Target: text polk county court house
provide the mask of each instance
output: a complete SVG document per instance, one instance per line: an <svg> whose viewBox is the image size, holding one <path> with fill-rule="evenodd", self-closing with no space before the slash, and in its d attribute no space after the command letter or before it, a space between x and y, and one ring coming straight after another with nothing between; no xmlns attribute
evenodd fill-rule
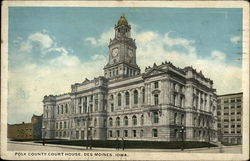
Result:
<svg viewBox="0 0 250 161"><path fill-rule="evenodd" d="M182 140L184 136L185 141L217 141L217 114L216 91L213 87L213 81L191 67L180 68L176 67L170 62L164 62L159 65L154 64L152 67L147 67L143 73L136 62L136 45L135 41L131 36L131 27L125 17L121 16L114 28L115 36L110 42L108 46L109 50L109 58L108 62L104 67L104 76L100 76L91 80L86 79L81 83L76 83L71 86L71 91L65 94L45 96L43 100L44 107L43 120L44 137L47 139L69 139L71 140L82 139L105 140L119 139L123 138L127 140L171 141L175 141Z"/></svg>

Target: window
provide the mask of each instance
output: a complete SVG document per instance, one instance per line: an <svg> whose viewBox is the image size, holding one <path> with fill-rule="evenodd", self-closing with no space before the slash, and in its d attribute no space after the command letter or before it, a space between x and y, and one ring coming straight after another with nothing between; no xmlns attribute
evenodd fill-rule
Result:
<svg viewBox="0 0 250 161"><path fill-rule="evenodd" d="M178 95L174 94L174 101L173 99L174 103L173 101L175 107L177 104L177 96Z"/></svg>
<svg viewBox="0 0 250 161"><path fill-rule="evenodd" d="M181 117L181 125L184 125L184 114L182 114Z"/></svg>
<svg viewBox="0 0 250 161"><path fill-rule="evenodd" d="M97 119L95 117L94 121L94 125L96 128L97 124Z"/></svg>
<svg viewBox="0 0 250 161"><path fill-rule="evenodd" d="M112 137L112 131L110 129L109 133L109 137Z"/></svg>
<svg viewBox="0 0 250 161"><path fill-rule="evenodd" d="M221 126L221 124L218 124L219 129Z"/></svg>
<svg viewBox="0 0 250 161"><path fill-rule="evenodd" d="M64 122L64 128L66 128L66 122Z"/></svg>
<svg viewBox="0 0 250 161"><path fill-rule="evenodd" d="M63 105L61 105L61 114L63 114Z"/></svg>
<svg viewBox="0 0 250 161"><path fill-rule="evenodd" d="M228 99L226 99L225 98L224 103L228 103Z"/></svg>
<svg viewBox="0 0 250 161"><path fill-rule="evenodd" d="M152 129L152 137L158 137L158 133L157 129Z"/></svg>
<svg viewBox="0 0 250 161"><path fill-rule="evenodd" d="M128 105L129 105L130 98L128 97L130 97L129 92L126 92L125 95L125 104Z"/></svg>
<svg viewBox="0 0 250 161"><path fill-rule="evenodd" d="M142 98L143 96L142 100L144 104L145 102L145 89L143 88L142 93Z"/></svg>
<svg viewBox="0 0 250 161"><path fill-rule="evenodd" d="M159 119L158 112L153 112L153 123L158 123L159 121Z"/></svg>
<svg viewBox="0 0 250 161"><path fill-rule="evenodd" d="M221 112L219 111L217 111L217 115L221 115Z"/></svg>
<svg viewBox="0 0 250 161"><path fill-rule="evenodd" d="M184 107L184 96L181 96L180 103L180 107Z"/></svg>
<svg viewBox="0 0 250 161"><path fill-rule="evenodd" d="M241 127L241 125L237 125L237 127Z"/></svg>
<svg viewBox="0 0 250 161"><path fill-rule="evenodd" d="M145 124L144 123L144 115L141 115L141 125Z"/></svg>
<svg viewBox="0 0 250 161"><path fill-rule="evenodd" d="M76 131L76 139L79 139L79 131Z"/></svg>
<svg viewBox="0 0 250 161"><path fill-rule="evenodd" d="M134 92L134 104L138 104L138 91L136 89Z"/></svg>
<svg viewBox="0 0 250 161"><path fill-rule="evenodd" d="M237 102L241 102L241 98L237 98L236 100Z"/></svg>
<svg viewBox="0 0 250 161"><path fill-rule="evenodd" d="M66 104L65 107L65 112L68 113L68 104Z"/></svg>
<svg viewBox="0 0 250 161"><path fill-rule="evenodd" d="M230 108L226 106L225 108L224 106L224 109L228 109Z"/></svg>
<svg viewBox="0 0 250 161"><path fill-rule="evenodd" d="M228 125L224 125L224 128L228 128L229 126Z"/></svg>
<svg viewBox="0 0 250 161"><path fill-rule="evenodd" d="M174 131L174 138L178 138L178 130L176 128Z"/></svg>
<svg viewBox="0 0 250 161"><path fill-rule="evenodd" d="M241 119L239 118L237 118L237 121L241 121Z"/></svg>
<svg viewBox="0 0 250 161"><path fill-rule="evenodd" d="M237 131L237 133L241 133L241 131Z"/></svg>
<svg viewBox="0 0 250 161"><path fill-rule="evenodd" d="M118 97L118 106L121 106L121 94L119 92Z"/></svg>
<svg viewBox="0 0 250 161"><path fill-rule="evenodd" d="M235 125L231 125L231 128L235 128Z"/></svg>
<svg viewBox="0 0 250 161"><path fill-rule="evenodd" d="M231 115L234 115L235 113L236 112L231 112Z"/></svg>
<svg viewBox="0 0 250 161"><path fill-rule="evenodd" d="M229 113L224 113L224 115L229 115Z"/></svg>
<svg viewBox="0 0 250 161"><path fill-rule="evenodd" d="M193 123L195 127L196 125L196 116L194 119L194 123Z"/></svg>
<svg viewBox="0 0 250 161"><path fill-rule="evenodd" d="M81 115L82 107L82 106L79 106L79 112Z"/></svg>
<svg viewBox="0 0 250 161"><path fill-rule="evenodd" d="M154 101L155 105L158 105L159 103L158 94L155 94L154 97Z"/></svg>
<svg viewBox="0 0 250 161"><path fill-rule="evenodd" d="M120 130L117 130L116 133L116 137L120 137Z"/></svg>
<svg viewBox="0 0 250 161"><path fill-rule="evenodd" d="M112 118L109 118L109 126L113 126L113 123Z"/></svg>
<svg viewBox="0 0 250 161"><path fill-rule="evenodd" d="M103 122L103 127L106 127L106 122L107 122L105 118Z"/></svg>
<svg viewBox="0 0 250 161"><path fill-rule="evenodd" d="M115 111L114 110L114 105L115 104L111 103L111 112Z"/></svg>
<svg viewBox="0 0 250 161"><path fill-rule="evenodd" d="M128 137L128 130L124 130L124 137Z"/></svg>
<svg viewBox="0 0 250 161"><path fill-rule="evenodd" d="M159 85L157 80L155 83L154 81L154 87L155 89L159 88Z"/></svg>
<svg viewBox="0 0 250 161"><path fill-rule="evenodd" d="M236 106L231 106L231 109L234 109L235 107Z"/></svg>
<svg viewBox="0 0 250 161"><path fill-rule="evenodd" d="M134 137L136 137L136 130L132 130L133 136Z"/></svg>
<svg viewBox="0 0 250 161"><path fill-rule="evenodd" d="M128 124L128 117L126 115L124 118L124 125L127 126Z"/></svg>
<svg viewBox="0 0 250 161"><path fill-rule="evenodd" d="M241 112L237 112L237 114L241 114Z"/></svg>
<svg viewBox="0 0 250 161"><path fill-rule="evenodd" d="M177 124L177 113L175 113L174 116L174 124Z"/></svg>
<svg viewBox="0 0 250 161"><path fill-rule="evenodd" d="M62 129L62 122L60 122L60 129Z"/></svg>
<svg viewBox="0 0 250 161"><path fill-rule="evenodd" d="M58 123L56 123L56 129L58 129Z"/></svg>
<svg viewBox="0 0 250 161"><path fill-rule="evenodd" d="M59 105L57 108L57 114L60 114Z"/></svg>
<svg viewBox="0 0 250 161"><path fill-rule="evenodd" d="M137 125L137 119L135 115L132 117L132 123L134 126Z"/></svg>
<svg viewBox="0 0 250 161"><path fill-rule="evenodd" d="M116 120L116 126L120 126L120 117L117 117Z"/></svg>
<svg viewBox="0 0 250 161"><path fill-rule="evenodd" d="M231 121L235 121L235 119L231 119Z"/></svg>

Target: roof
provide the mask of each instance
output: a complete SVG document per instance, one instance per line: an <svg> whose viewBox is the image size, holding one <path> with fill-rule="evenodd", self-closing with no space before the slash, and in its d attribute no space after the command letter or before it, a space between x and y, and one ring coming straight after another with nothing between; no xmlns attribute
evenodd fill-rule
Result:
<svg viewBox="0 0 250 161"><path fill-rule="evenodd" d="M217 96L219 97L229 96L236 95L242 95L243 93L244 92L241 92L237 93L232 93L220 95Z"/></svg>
<svg viewBox="0 0 250 161"><path fill-rule="evenodd" d="M118 21L117 24L117 26L124 25L128 26L128 22L125 16L126 15L122 15Z"/></svg>

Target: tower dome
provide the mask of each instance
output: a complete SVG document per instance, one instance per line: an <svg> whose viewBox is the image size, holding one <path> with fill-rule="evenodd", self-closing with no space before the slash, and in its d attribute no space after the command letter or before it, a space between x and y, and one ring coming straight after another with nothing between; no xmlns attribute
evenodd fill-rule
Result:
<svg viewBox="0 0 250 161"><path fill-rule="evenodd" d="M128 26L128 22L125 16L126 15L122 15L118 21L117 26L124 25Z"/></svg>

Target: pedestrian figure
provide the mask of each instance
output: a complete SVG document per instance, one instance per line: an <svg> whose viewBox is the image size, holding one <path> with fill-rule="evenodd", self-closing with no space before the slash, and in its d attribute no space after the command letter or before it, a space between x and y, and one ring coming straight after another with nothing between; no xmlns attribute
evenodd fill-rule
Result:
<svg viewBox="0 0 250 161"><path fill-rule="evenodd" d="M122 143L121 147L124 152L125 146L125 142L124 138L122 138L122 142L121 145Z"/></svg>

